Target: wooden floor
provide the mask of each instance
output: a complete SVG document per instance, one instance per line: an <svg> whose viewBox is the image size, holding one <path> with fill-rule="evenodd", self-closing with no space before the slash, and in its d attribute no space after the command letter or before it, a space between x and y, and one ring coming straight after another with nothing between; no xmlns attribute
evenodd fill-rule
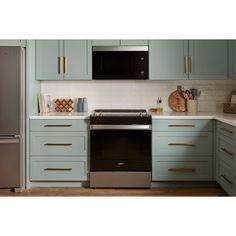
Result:
<svg viewBox="0 0 236 236"><path fill-rule="evenodd" d="M79 188L34 188L18 193L8 190L0 190L0 196L18 196L16 197L25 196L74 196L78 197L91 196L146 196L154 197L163 196L227 196L225 192L221 188L217 186L210 187L200 187L188 188L184 187L178 188L171 188L163 187L147 189L103 189Z"/></svg>

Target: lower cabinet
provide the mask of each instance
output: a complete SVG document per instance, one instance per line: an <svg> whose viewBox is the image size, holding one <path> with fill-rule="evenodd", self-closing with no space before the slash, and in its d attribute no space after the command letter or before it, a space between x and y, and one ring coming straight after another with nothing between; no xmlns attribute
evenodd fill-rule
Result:
<svg viewBox="0 0 236 236"><path fill-rule="evenodd" d="M181 158L175 161L159 161L158 158L154 158L153 160L152 179L158 181L201 181L212 180L212 162L210 158L210 160L200 161L186 161L180 160Z"/></svg>
<svg viewBox="0 0 236 236"><path fill-rule="evenodd" d="M212 140L213 132L212 120L153 120L152 145L152 181L212 181L213 179L212 167L213 163L213 142Z"/></svg>
<svg viewBox="0 0 236 236"><path fill-rule="evenodd" d="M86 181L87 177L88 141L87 123L83 120L59 120L45 119L43 120L30 120L30 158L29 169L30 181L35 182L45 182Z"/></svg>
<svg viewBox="0 0 236 236"><path fill-rule="evenodd" d="M217 181L224 190L230 195L236 196L236 134L236 128L232 126L225 124L221 122L217 122L216 127L216 179Z"/></svg>
<svg viewBox="0 0 236 236"><path fill-rule="evenodd" d="M30 175L31 181L83 181L87 180L87 156L81 157L68 158L66 155L65 157L56 158L48 157L39 157L33 158L31 159L30 168Z"/></svg>

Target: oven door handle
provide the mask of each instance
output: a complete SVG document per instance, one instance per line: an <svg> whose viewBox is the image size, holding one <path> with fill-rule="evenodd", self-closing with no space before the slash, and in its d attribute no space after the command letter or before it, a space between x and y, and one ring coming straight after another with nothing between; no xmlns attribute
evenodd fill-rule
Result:
<svg viewBox="0 0 236 236"><path fill-rule="evenodd" d="M90 130L151 130L152 128L152 126L150 125L90 125Z"/></svg>

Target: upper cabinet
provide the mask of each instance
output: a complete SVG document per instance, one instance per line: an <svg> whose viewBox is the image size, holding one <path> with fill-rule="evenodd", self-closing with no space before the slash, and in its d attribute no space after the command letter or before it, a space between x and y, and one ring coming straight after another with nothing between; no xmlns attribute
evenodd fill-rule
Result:
<svg viewBox="0 0 236 236"><path fill-rule="evenodd" d="M228 55L227 51L228 47L228 43L227 40L190 40L189 43L189 62L188 60L189 66L189 79L227 79L228 77L228 66L227 68L228 60Z"/></svg>
<svg viewBox="0 0 236 236"><path fill-rule="evenodd" d="M229 40L229 79L236 79L236 40Z"/></svg>
<svg viewBox="0 0 236 236"><path fill-rule="evenodd" d="M189 40L191 41L183 40L149 40L149 80L161 80L194 79L227 79L228 75L228 44L227 40Z"/></svg>
<svg viewBox="0 0 236 236"><path fill-rule="evenodd" d="M39 80L87 80L91 79L92 72L91 69L92 60L91 55L92 55L91 46L91 41L87 40L36 40L35 48L36 50L36 79Z"/></svg>
<svg viewBox="0 0 236 236"><path fill-rule="evenodd" d="M20 46L25 47L26 45L26 40L0 40L0 46Z"/></svg>
<svg viewBox="0 0 236 236"><path fill-rule="evenodd" d="M148 44L148 40L92 40L92 45L95 46L147 46Z"/></svg>
<svg viewBox="0 0 236 236"><path fill-rule="evenodd" d="M188 78L188 74L185 61L186 57L188 54L188 40L150 40L149 43L149 80L169 80L186 79Z"/></svg>

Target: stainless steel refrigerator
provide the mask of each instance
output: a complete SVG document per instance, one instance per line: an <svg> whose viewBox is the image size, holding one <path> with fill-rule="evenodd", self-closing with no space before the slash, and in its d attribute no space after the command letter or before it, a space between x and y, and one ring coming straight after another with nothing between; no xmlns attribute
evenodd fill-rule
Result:
<svg viewBox="0 0 236 236"><path fill-rule="evenodd" d="M23 186L23 176L24 164L23 160L24 154L24 128L25 108L24 104L25 90L25 49L21 47L12 47L1 46L0 49L0 188L11 188L15 190L21 190Z"/></svg>

